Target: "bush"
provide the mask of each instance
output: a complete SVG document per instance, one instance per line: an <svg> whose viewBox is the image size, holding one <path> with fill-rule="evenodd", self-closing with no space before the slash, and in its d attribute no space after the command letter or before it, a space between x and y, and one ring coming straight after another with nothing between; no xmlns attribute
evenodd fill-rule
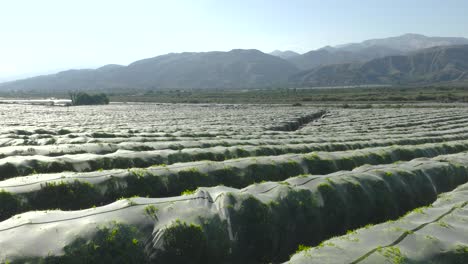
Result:
<svg viewBox="0 0 468 264"><path fill-rule="evenodd" d="M106 94L101 93L101 94L92 95L82 92L78 92L80 93L71 93L70 96L72 101L72 105L102 105L109 104L109 99Z"/></svg>

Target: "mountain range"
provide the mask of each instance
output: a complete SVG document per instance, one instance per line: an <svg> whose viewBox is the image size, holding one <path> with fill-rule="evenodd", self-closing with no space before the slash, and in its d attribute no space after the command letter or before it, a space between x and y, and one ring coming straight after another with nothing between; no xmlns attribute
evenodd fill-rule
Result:
<svg viewBox="0 0 468 264"><path fill-rule="evenodd" d="M294 75L289 79L291 84L298 86L332 86L378 84L391 84L395 85L408 84L426 84L456 81L468 81L468 45L462 45L458 46L444 46L429 48L403 55L388 56L371 60L366 62L328 65L304 71Z"/></svg>
<svg viewBox="0 0 468 264"><path fill-rule="evenodd" d="M281 87L354 85L365 84L409 84L460 81L468 80L468 39L460 38L429 37L415 34L408 34L400 36L382 39L375 39L332 47L328 46L302 54L291 51L273 51L270 55L257 50L234 50L227 52L198 52L173 53L134 62L127 66L119 65L107 65L97 69L71 70L58 73L9 82L0 84L0 90L31 91L56 91L97 90L106 91L136 89L154 90L163 89L239 89Z"/></svg>

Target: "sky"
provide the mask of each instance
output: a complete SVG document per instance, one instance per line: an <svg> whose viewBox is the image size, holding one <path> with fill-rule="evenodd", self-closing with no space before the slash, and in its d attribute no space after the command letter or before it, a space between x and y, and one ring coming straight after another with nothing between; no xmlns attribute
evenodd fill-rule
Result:
<svg viewBox="0 0 468 264"><path fill-rule="evenodd" d="M292 50L302 53L328 45L336 45L372 39L401 35L407 33L416 33L432 36L468 37L468 1L464 0L300 0L99 0L0 0L0 82L75 68L94 68L107 64L119 64L126 65L137 60L173 52L227 51L238 48L252 48L267 52L275 50Z"/></svg>

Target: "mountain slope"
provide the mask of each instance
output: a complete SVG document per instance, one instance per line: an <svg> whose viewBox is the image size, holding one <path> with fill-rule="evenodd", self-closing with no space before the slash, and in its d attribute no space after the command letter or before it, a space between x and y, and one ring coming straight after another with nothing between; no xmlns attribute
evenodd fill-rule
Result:
<svg viewBox="0 0 468 264"><path fill-rule="evenodd" d="M298 86L323 86L346 85L375 84L400 84L423 83L430 83L468 80L468 45L457 46L435 47L408 54L410 55L389 56L372 60L364 63L353 63L323 66L293 75L290 79L291 83Z"/></svg>
<svg viewBox="0 0 468 264"><path fill-rule="evenodd" d="M376 58L392 55L398 55L402 53L399 51L384 47L376 46L372 46L354 52L338 49L331 47L325 47L318 50L311 51L300 56L298 56L288 59L288 60L301 69L312 69L320 66L336 64L350 63L366 61Z"/></svg>
<svg viewBox="0 0 468 264"><path fill-rule="evenodd" d="M416 34L406 34L401 36L379 39L368 40L358 43L347 44L334 47L328 46L318 50L311 51L299 56L293 57L287 59L299 68L303 70L313 69L313 68L326 65L363 62L382 57L396 55L405 55L411 52L432 47L439 46L461 45L468 44L468 39L462 38L430 37Z"/></svg>
<svg viewBox="0 0 468 264"><path fill-rule="evenodd" d="M379 39L373 39L364 41L360 43L354 43L342 45L337 47L342 50L351 51L361 50L369 47L376 46L384 47L388 48L402 52L410 52L428 48L433 47L440 46L463 45L468 44L468 39L464 38L450 37L431 37L418 34L410 34L412 33L399 36Z"/></svg>
<svg viewBox="0 0 468 264"><path fill-rule="evenodd" d="M52 75L42 76L3 84L0 89L5 90L34 90L47 91L92 90L139 89L164 89L231 88L235 89L265 87L286 83L289 76L298 71L296 67L283 59L254 50L233 50L229 52L214 52L169 54L138 61L126 66L108 65L95 70L71 70Z"/></svg>

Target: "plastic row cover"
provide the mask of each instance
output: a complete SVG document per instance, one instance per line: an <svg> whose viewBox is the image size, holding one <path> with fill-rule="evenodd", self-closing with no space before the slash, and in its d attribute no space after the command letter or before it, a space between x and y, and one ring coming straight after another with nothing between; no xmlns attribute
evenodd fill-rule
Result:
<svg viewBox="0 0 468 264"><path fill-rule="evenodd" d="M23 258L40 258L66 256L77 240L93 241L100 227L116 222L135 227L138 231L138 239L144 246L144 256L154 263L164 263L168 259L187 258L190 263L204 263L208 258L216 263L230 261L245 261L259 263L286 260L299 244L316 244L325 239L344 233L348 230L371 223L377 223L395 218L414 208L432 203L439 193L452 190L458 185L468 181L468 167L459 165L460 160L468 165L468 153L444 157L444 161L428 160L415 160L410 162L389 165L362 167L352 172L338 172L325 177L303 176L289 179L284 182L269 182L253 185L240 190L225 187L201 188L194 194L180 197L151 199L147 198L135 198L119 201L109 205L80 211L65 212L57 211L24 213L0 223L0 237L1 259L16 260ZM187 247L187 242L195 237L199 238L196 246Z"/></svg>

